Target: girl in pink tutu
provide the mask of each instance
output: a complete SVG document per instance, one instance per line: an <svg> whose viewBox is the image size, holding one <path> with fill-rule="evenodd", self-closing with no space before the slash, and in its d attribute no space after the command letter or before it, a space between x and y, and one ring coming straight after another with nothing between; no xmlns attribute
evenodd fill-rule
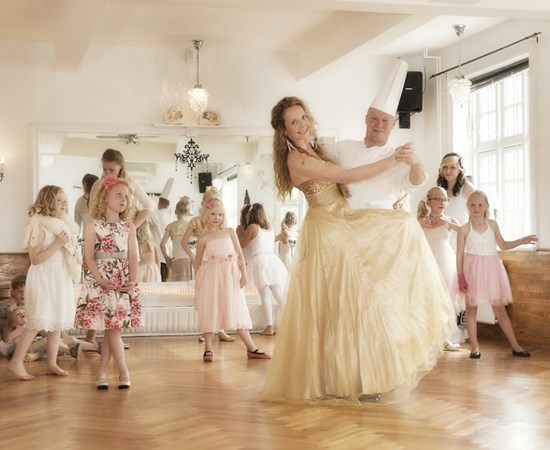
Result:
<svg viewBox="0 0 550 450"><path fill-rule="evenodd" d="M477 338L477 307L481 304L490 304L504 334L511 345L513 356L524 357L530 357L530 353L526 351L519 345L514 332L511 321L507 313L505 306L512 303L512 292L505 268L496 251L496 245L502 250L509 250L523 244L531 244L537 242L537 236L529 235L513 241L505 241L500 232L498 224L493 220L488 219L489 202L487 196L484 192L476 190L468 197L467 204L470 220L459 229L457 237L457 261L458 283L459 290L465 295L466 315L466 326L468 331L471 347L470 358L479 359L481 355Z"/></svg>
<svg viewBox="0 0 550 450"><path fill-rule="evenodd" d="M200 237L197 243L197 251L194 263L196 272L195 297L195 307L197 311L199 320L199 328L205 339L205 350L203 356L203 362L213 362L212 342L213 334L223 329L236 330L247 347L247 358L252 359L270 359L269 355L258 350L251 337L249 331L252 326L243 288L247 283L247 275L242 251L235 230L226 226L225 211L221 200L215 198L206 202L205 206L201 211L200 219L197 223L199 228L205 228L197 230Z"/></svg>

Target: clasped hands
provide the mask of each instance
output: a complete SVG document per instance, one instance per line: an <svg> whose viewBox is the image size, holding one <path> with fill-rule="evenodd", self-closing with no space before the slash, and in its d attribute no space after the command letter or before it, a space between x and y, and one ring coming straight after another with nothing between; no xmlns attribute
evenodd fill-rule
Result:
<svg viewBox="0 0 550 450"><path fill-rule="evenodd" d="M410 165L418 164L420 162L416 154L414 144L413 142L409 142L405 144L396 148L394 152L394 156L395 160L399 162L403 162Z"/></svg>
<svg viewBox="0 0 550 450"><path fill-rule="evenodd" d="M134 281L129 280L124 283L126 284L121 285L117 284L110 280L103 278L99 281L99 284L104 288L110 290L114 290L124 292L128 292L135 287L137 283Z"/></svg>

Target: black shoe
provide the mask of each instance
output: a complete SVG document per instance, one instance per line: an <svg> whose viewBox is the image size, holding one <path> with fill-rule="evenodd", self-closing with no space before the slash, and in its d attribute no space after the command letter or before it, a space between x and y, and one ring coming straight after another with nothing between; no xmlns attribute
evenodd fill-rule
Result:
<svg viewBox="0 0 550 450"><path fill-rule="evenodd" d="M529 352L524 350L518 351L513 350L512 352L513 356L520 357L528 358L531 356Z"/></svg>
<svg viewBox="0 0 550 450"><path fill-rule="evenodd" d="M473 352L471 352L469 357L472 359L480 359L481 355L481 353L479 351L475 352L471 351Z"/></svg>

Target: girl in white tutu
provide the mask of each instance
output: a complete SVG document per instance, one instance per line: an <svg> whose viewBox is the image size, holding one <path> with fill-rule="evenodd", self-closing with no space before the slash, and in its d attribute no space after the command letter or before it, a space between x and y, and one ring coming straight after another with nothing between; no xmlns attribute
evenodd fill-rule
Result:
<svg viewBox="0 0 550 450"><path fill-rule="evenodd" d="M273 336L275 333L274 329L272 295L276 302L278 313L282 312L284 301L284 289L287 280L288 272L284 264L274 253L275 235L268 222L263 204L255 203L251 207L248 214L248 227L239 236L240 243L243 248L250 247L251 258L249 264L249 268L252 274L254 284L260 295L263 313L266 325L265 329L259 333L262 335Z"/></svg>
<svg viewBox="0 0 550 450"><path fill-rule="evenodd" d="M471 348L470 358L479 359L481 355L477 338L477 307L481 304L490 304L504 334L512 347L512 355L520 357L529 357L530 353L526 351L519 345L514 332L511 321L507 313L505 306L512 303L512 293L506 270L496 251L496 245L502 250L509 250L523 244L531 244L537 242L537 236L529 235L513 241L505 241L500 232L498 224L493 220L488 219L489 203L487 196L484 192L476 190L468 198L467 205L470 218L468 222L459 229L457 237L457 253L458 289L465 295L466 315L466 324L469 336Z"/></svg>

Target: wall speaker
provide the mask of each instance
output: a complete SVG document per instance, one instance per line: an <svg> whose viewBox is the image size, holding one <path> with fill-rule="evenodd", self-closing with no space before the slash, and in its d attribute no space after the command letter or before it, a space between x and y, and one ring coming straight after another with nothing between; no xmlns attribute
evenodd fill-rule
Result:
<svg viewBox="0 0 550 450"><path fill-rule="evenodd" d="M418 71L413 71L411 72L407 72L406 78L402 93L397 110L398 113L406 113L421 112L423 106L422 102L423 88L423 73Z"/></svg>
<svg viewBox="0 0 550 450"><path fill-rule="evenodd" d="M199 190L200 193L205 193L207 187L212 185L212 173L210 172L199 172L198 174Z"/></svg>

